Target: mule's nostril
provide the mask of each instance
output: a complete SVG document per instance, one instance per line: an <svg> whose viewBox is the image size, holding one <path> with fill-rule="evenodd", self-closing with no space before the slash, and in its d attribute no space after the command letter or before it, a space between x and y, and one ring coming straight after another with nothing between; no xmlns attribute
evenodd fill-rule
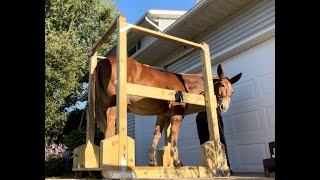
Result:
<svg viewBox="0 0 320 180"><path fill-rule="evenodd" d="M223 109L223 105L221 103L220 108L221 109Z"/></svg>

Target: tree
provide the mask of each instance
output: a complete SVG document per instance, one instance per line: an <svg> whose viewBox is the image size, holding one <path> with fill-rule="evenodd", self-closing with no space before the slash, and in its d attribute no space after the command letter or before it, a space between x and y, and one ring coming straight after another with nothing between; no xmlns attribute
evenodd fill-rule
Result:
<svg viewBox="0 0 320 180"><path fill-rule="evenodd" d="M45 134L47 142L55 140L62 131L67 119L67 108L72 109L76 107L76 103L84 88L78 81L84 74L87 70L89 59L89 53L93 44L106 30L117 15L116 5L109 0L46 0L45 5L45 94ZM115 38L112 36L109 41L100 48L99 55L105 55L108 49L114 44Z"/></svg>
<svg viewBox="0 0 320 180"><path fill-rule="evenodd" d="M69 115L68 114L68 119L66 123L63 131L60 138L60 142L66 145L71 153L73 152L74 148L75 148L86 143L86 132L87 120L86 115L84 110L76 109L72 111L71 111ZM104 133L100 131L100 130L96 125L95 127L95 131L94 144L100 146L100 141L104 139ZM82 123L80 125L80 119L82 119ZM81 126L80 128L79 130L79 126Z"/></svg>

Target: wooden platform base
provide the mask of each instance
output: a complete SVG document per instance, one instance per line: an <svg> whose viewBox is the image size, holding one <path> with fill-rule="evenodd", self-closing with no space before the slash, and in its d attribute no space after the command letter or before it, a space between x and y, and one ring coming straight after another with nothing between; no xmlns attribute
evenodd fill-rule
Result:
<svg viewBox="0 0 320 180"><path fill-rule="evenodd" d="M74 148L73 163L73 168L98 168L99 166L99 147L93 144L89 141L88 143L77 147L78 148Z"/></svg>
<svg viewBox="0 0 320 180"><path fill-rule="evenodd" d="M136 178L146 178L150 179L159 178L207 178L221 176L228 176L230 175L229 171L227 172L214 171L202 166L184 166L179 168L171 167L164 167L158 166L154 167L146 166L138 166L134 167L128 167L126 171L121 172L118 167L91 168L74 168L73 171L94 171L101 170L103 178L112 179L120 179L125 178L129 179Z"/></svg>

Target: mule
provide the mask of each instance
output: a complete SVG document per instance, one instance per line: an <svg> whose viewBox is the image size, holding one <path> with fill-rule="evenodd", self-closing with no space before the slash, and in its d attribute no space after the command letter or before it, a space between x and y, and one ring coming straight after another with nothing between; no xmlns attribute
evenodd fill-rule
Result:
<svg viewBox="0 0 320 180"><path fill-rule="evenodd" d="M155 167L156 163L155 155L157 145L161 136L165 123L169 120L171 124L171 145L170 154L173 159L173 164L176 168L182 165L178 157L177 143L179 131L179 126L184 116L190 114L206 110L204 106L149 98L137 96L128 95L127 100L127 111L135 114L148 116L153 115L157 116L154 135L154 139L149 152L150 159L148 164ZM116 64L116 57L112 56L104 59L98 62L93 74L93 78L91 87L92 97L92 101L95 105L94 110L94 114L101 130L105 134L105 138L115 135L116 103L116 86L117 82L116 75L117 71ZM128 57L127 60L127 82L130 83L185 92L196 94L204 94L204 82L202 74L179 74L157 70L142 64L133 59ZM229 108L230 99L233 89L231 85L240 79L241 73L230 79L224 76L224 72L220 64L218 67L218 76L213 76L212 79L214 84L214 93L216 94L218 106L217 110L224 113Z"/></svg>

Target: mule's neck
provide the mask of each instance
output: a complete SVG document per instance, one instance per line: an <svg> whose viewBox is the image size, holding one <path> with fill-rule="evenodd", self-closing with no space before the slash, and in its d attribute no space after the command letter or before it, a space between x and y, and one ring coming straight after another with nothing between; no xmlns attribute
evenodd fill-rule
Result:
<svg viewBox="0 0 320 180"><path fill-rule="evenodd" d="M188 93L196 94L200 94L204 92L204 81L203 74L181 74L182 77L184 81L185 85L186 88ZM217 76L212 76L212 79L219 79L219 77Z"/></svg>

